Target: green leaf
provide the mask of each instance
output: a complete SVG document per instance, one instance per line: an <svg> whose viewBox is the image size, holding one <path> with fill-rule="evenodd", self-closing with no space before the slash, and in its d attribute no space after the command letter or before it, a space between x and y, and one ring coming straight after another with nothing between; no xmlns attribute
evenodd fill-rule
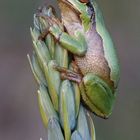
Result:
<svg viewBox="0 0 140 140"><path fill-rule="evenodd" d="M75 100L75 105L76 115L76 119L78 117L80 104L80 91L79 87L77 83L72 82L74 90Z"/></svg>
<svg viewBox="0 0 140 140"><path fill-rule="evenodd" d="M34 54L36 53L33 53L32 57L32 61L29 55L27 55L31 69L34 76L38 84L39 84L43 83L46 87L47 85L47 80L46 82L45 76L40 66L39 65L39 61L38 63L37 56Z"/></svg>
<svg viewBox="0 0 140 140"><path fill-rule="evenodd" d="M50 96L53 104L56 111L58 111L58 101L59 93L60 85L61 79L60 81L60 76L59 72L54 69L54 65L56 65L56 61L52 60L50 61L49 62L47 66L46 62L44 65L45 75L47 82Z"/></svg>
<svg viewBox="0 0 140 140"><path fill-rule="evenodd" d="M66 140L70 140L71 129L72 130L73 130L76 124L75 106L74 95L73 89L71 84L70 81L66 80L65 79L62 83L60 91L60 101L59 101L60 103L59 108L60 106L59 110L60 114L60 121L63 128L64 129L65 137Z"/></svg>
<svg viewBox="0 0 140 140"><path fill-rule="evenodd" d="M92 112L87 111L87 117L90 130L90 132L91 140L96 140L95 129L93 121L93 117L92 119L93 115L90 113Z"/></svg>
<svg viewBox="0 0 140 140"><path fill-rule="evenodd" d="M71 138L71 140L82 140L82 138L79 132L77 130L73 132Z"/></svg>
<svg viewBox="0 0 140 140"><path fill-rule="evenodd" d="M68 51L61 46L59 45L61 44L57 43L55 49L55 59L57 62L59 66L63 67L68 68Z"/></svg>
<svg viewBox="0 0 140 140"><path fill-rule="evenodd" d="M40 87L38 91L38 99L40 111L44 125L47 127L49 119L53 117L54 118L58 120L59 120L56 112L55 111L49 96L47 88L43 85L40 85Z"/></svg>
<svg viewBox="0 0 140 140"><path fill-rule="evenodd" d="M87 120L85 111L83 107L82 108L82 104L80 107L78 119L77 125L77 129L81 135L83 140L90 140L90 135L89 131L88 122Z"/></svg>
<svg viewBox="0 0 140 140"><path fill-rule="evenodd" d="M59 124L57 120L53 118L49 119L49 121L47 131L47 140L64 140L64 138Z"/></svg>

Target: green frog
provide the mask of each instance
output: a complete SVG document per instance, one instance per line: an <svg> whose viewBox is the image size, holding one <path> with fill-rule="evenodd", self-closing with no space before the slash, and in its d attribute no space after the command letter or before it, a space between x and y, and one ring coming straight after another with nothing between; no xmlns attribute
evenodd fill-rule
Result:
<svg viewBox="0 0 140 140"><path fill-rule="evenodd" d="M57 0L61 11L61 21L64 25L65 31L62 31L56 19L54 18L46 18L49 20L50 26L48 30L64 48L68 50L73 56L73 65L76 69L76 71L69 70L59 67L55 67L61 74L64 79L68 79L77 82L79 86L81 92L81 96L84 103L90 110L99 116L103 118L108 118L112 111L114 105L118 84L120 71L119 73L119 66L115 48L112 40L105 26L102 14L95 0Z"/></svg>

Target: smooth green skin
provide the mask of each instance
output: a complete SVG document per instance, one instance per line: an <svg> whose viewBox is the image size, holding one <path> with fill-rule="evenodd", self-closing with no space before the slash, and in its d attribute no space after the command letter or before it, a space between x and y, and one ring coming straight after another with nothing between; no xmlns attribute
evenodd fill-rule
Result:
<svg viewBox="0 0 140 140"><path fill-rule="evenodd" d="M99 77L91 73L84 75L82 82L79 86L81 90L82 99L91 111L101 117L106 118L111 114L115 99L116 95L116 91L119 78L119 67L115 49L114 50L114 45L110 36L104 24L104 21L101 13L95 0L90 0L91 3L94 8L95 14L96 26L96 30L101 37L103 41L103 46L105 58L108 63L110 70L110 78L114 83L114 87L111 87L104 81ZM50 32L59 40L63 47L71 52L75 55L82 56L86 53L87 47L87 43L84 36L82 32L78 31L79 32L76 32L74 37L71 36L65 32L62 32L60 28L56 25L53 22L53 26L50 26ZM80 12L80 16L84 30L85 32L89 29L91 25L90 16L87 11L87 7L85 3L78 2L80 1L78 0L67 0L73 7L75 9ZM58 0L61 1L63 0Z"/></svg>

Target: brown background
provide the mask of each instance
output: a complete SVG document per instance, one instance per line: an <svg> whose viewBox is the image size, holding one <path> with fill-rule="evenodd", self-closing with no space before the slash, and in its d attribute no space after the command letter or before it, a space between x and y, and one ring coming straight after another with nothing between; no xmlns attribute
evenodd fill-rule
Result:
<svg viewBox="0 0 140 140"><path fill-rule="evenodd" d="M30 70L26 56L27 53L31 53L32 48L31 43L31 39L29 31L29 27L32 26L32 17L35 10L43 1L35 0L0 0L0 140L39 140L40 136L45 137L45 131L41 121L40 116L37 105L36 90L37 88ZM103 11L107 26L113 37L117 48L121 66L121 79L119 87L119 91L115 107L112 116L107 120L103 120L95 117L95 124L96 128L97 140L139 140L140 138L140 76L140 6L140 0L98 0L98 2ZM48 4L52 3L55 4L55 0L51 1L48 0Z"/></svg>

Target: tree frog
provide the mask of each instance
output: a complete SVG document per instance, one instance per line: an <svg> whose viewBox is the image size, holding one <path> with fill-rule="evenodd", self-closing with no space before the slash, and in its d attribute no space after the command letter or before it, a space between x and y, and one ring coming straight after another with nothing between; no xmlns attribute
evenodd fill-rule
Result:
<svg viewBox="0 0 140 140"><path fill-rule="evenodd" d="M48 19L50 23L49 31L60 43L63 47L73 54L73 58L74 64L77 68L76 72L68 70L59 67L55 68L60 71L65 79L73 80L73 81L77 82L81 91L81 95L82 99L87 107L93 112L97 115L103 118L108 118L112 111L114 103L116 97L116 93L119 79L119 66L114 45L110 36L105 26L102 14L95 0L58 0L59 5L61 12L61 20L65 28L65 31L62 31L55 19L52 18Z"/></svg>

